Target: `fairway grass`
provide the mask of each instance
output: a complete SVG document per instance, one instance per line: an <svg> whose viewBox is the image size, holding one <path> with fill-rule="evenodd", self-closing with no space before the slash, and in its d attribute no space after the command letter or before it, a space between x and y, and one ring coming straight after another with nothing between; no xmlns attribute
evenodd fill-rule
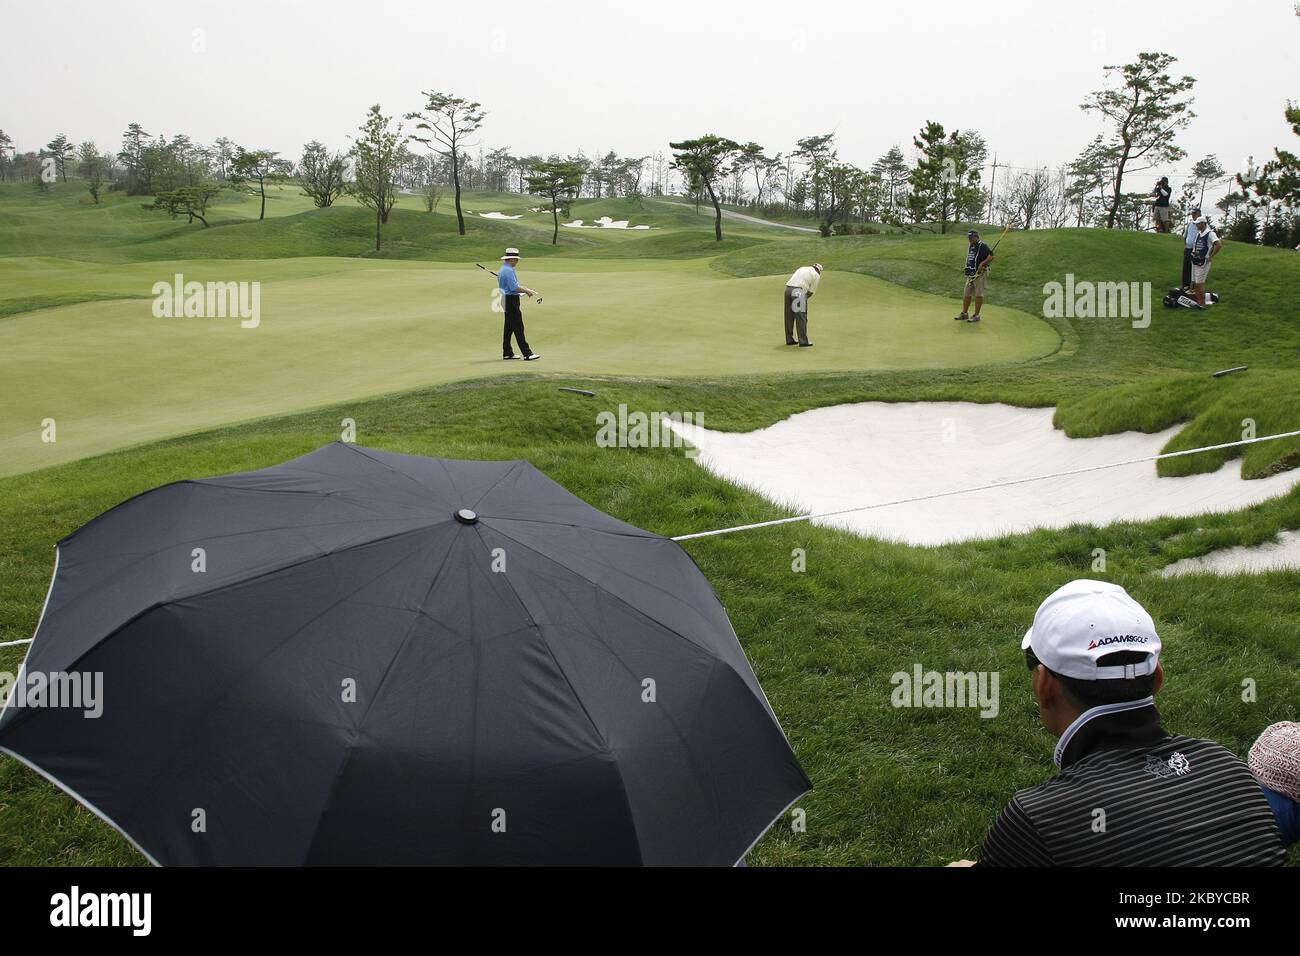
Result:
<svg viewBox="0 0 1300 956"><path fill-rule="evenodd" d="M521 273L544 293L545 303L524 305L530 344L545 356L541 364L502 363L500 347L502 316L494 310L495 279L470 265L454 266L351 259L297 259L256 262L193 261L84 268L62 260L0 260L18 293L33 296L59 281L79 295L133 294L141 298L88 302L16 314L0 321L0 474L13 474L186 432L450 381L504 374L637 375L671 378L790 372L958 368L1025 361L1054 352L1060 337L1044 321L1014 310L991 306L978 327L950 321L957 303L863 275L828 274L810 308L813 349L786 348L780 311L784 277L726 278L699 260L639 262L543 260L533 274ZM153 281L170 282L178 270L190 281L262 281L260 325L243 329L236 318L154 318L149 294ZM55 421L57 441L43 441L43 421Z"/></svg>

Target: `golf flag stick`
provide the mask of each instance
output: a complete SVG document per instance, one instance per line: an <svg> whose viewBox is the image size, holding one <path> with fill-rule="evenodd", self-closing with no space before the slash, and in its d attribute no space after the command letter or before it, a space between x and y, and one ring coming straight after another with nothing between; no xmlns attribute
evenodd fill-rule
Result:
<svg viewBox="0 0 1300 956"><path fill-rule="evenodd" d="M1010 224L1008 223L999 237L992 248L991 252L996 252L997 247L1008 232L1010 228Z"/></svg>
<svg viewBox="0 0 1300 956"><path fill-rule="evenodd" d="M497 273L485 267L479 263L474 263L477 267L497 277ZM540 305L543 302L541 294L537 294L535 299L536 303Z"/></svg>

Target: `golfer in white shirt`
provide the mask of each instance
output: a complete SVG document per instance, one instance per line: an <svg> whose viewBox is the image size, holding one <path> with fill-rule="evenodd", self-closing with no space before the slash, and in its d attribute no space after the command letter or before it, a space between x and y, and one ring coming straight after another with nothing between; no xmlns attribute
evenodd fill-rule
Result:
<svg viewBox="0 0 1300 956"><path fill-rule="evenodd" d="M787 282L784 292L784 319L786 344L790 346L812 347L813 343L808 340L807 333L808 301L817 289L823 268L820 263L798 268ZM797 328L798 339L794 337Z"/></svg>

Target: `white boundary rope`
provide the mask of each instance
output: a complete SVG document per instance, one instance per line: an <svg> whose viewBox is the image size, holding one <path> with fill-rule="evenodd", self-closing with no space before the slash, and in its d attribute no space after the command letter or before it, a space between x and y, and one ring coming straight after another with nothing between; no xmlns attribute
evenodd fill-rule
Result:
<svg viewBox="0 0 1300 956"><path fill-rule="evenodd" d="M56 544L55 552L56 558L47 592L36 627L32 638L2 643L0 647L14 646L33 643L35 634L39 632L49 605L61 560L61 553ZM0 717L4 712L8 708L9 700L6 700L4 706L0 708ZM10 695L10 700L17 689L15 687ZM25 659L23 666L25 669Z"/></svg>
<svg viewBox="0 0 1300 956"><path fill-rule="evenodd" d="M672 537L675 542L704 538L852 513L1011 486L1037 481L1070 476L1135 464L1186 456L1205 452L1239 447L1269 441L1300 436L1300 430L1174 452L1136 458L1064 471L994 482L982 485L893 500L841 510L809 514ZM34 638L0 643L0 647L6 647L30 644Z"/></svg>
<svg viewBox="0 0 1300 956"><path fill-rule="evenodd" d="M908 503L913 503L1037 481L1070 476L1129 465L1185 456L1210 451L1234 448L1262 442L1300 436L1300 430L1186 450L1160 454L1052 473L994 482L987 484L886 501L847 509L809 514L678 536L670 539L677 542L723 535L738 532L835 516Z"/></svg>

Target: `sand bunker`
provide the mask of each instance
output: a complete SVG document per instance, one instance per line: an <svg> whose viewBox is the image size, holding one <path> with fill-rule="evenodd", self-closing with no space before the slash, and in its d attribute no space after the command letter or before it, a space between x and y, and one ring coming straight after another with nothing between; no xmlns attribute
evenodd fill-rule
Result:
<svg viewBox="0 0 1300 956"><path fill-rule="evenodd" d="M499 212L495 212L479 213L477 214L482 218L505 220L515 220L523 218L522 215L509 215Z"/></svg>
<svg viewBox="0 0 1300 956"><path fill-rule="evenodd" d="M630 226L628 220L620 220L616 221L607 216L597 219L593 224L584 224L584 219L576 219L572 222L560 224L569 228L602 228L645 230L652 228L648 225L642 225Z"/></svg>
<svg viewBox="0 0 1300 956"><path fill-rule="evenodd" d="M1221 549L1199 557L1180 560L1161 569L1160 574L1165 577L1202 573L1224 574L1257 573L1300 568L1300 531L1281 531L1278 536L1278 541L1251 547L1241 546Z"/></svg>
<svg viewBox="0 0 1300 956"><path fill-rule="evenodd" d="M700 450L697 462L715 474L752 489L798 512L824 512L1158 454L1176 428L1150 435L1131 432L1089 439L1070 439L1052 425L1053 409L1023 409L1000 404L871 402L811 410L751 433L726 433L674 422L671 427ZM1241 480L1239 461L1230 461L1215 473L1176 478L1157 477L1155 462L859 512L818 522L866 535L918 545L933 545L1085 523L1101 525L1121 520L1141 520L1239 509L1286 493L1300 481L1300 470L1256 480Z"/></svg>

